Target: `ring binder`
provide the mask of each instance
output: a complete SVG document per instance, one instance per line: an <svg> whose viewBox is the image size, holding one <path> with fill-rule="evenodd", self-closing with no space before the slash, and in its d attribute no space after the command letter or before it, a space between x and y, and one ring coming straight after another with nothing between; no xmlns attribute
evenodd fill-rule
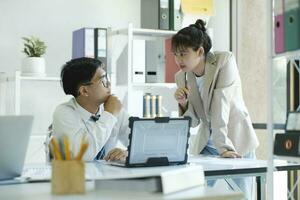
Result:
<svg viewBox="0 0 300 200"><path fill-rule="evenodd" d="M142 28L155 29L160 29L169 30L169 0L141 0L141 26Z"/></svg>
<svg viewBox="0 0 300 200"><path fill-rule="evenodd" d="M104 64L106 68L107 64L107 29L105 28L83 28L73 31L72 46L72 58L88 57L95 58L99 58Z"/></svg>
<svg viewBox="0 0 300 200"><path fill-rule="evenodd" d="M170 30L180 30L182 25L182 16L180 11L180 7L181 1L179 0L169 0L169 5L170 15L169 20L170 18L169 26L170 24Z"/></svg>

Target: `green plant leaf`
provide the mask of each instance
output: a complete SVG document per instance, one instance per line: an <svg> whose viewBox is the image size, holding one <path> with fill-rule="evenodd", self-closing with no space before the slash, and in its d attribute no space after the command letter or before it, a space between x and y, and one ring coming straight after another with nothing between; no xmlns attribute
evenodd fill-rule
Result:
<svg viewBox="0 0 300 200"><path fill-rule="evenodd" d="M47 47L46 47L45 43L38 38L33 36L29 37L22 37L22 38L24 41L24 49L23 51L27 56L32 57L39 57L45 54L46 50Z"/></svg>
<svg viewBox="0 0 300 200"><path fill-rule="evenodd" d="M30 54L27 48L25 47L23 51L26 55L30 56Z"/></svg>

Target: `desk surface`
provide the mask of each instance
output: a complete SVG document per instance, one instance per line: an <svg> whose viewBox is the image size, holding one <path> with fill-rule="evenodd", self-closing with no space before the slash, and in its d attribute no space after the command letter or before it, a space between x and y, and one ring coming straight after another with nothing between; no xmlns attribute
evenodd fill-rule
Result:
<svg viewBox="0 0 300 200"><path fill-rule="evenodd" d="M191 164L202 165L204 170L205 176L215 176L230 175L245 174L262 173L266 173L267 169L267 161L263 160L257 160L241 158L222 158L218 156L207 156L200 155L196 156L192 156L188 159Z"/></svg>
<svg viewBox="0 0 300 200"><path fill-rule="evenodd" d="M87 163L86 168L86 177L89 179L98 179L115 178L137 176L151 176L158 175L162 172L167 171L174 169L190 167L200 165L203 167L204 173L206 177L212 176L246 175L265 174L267 170L267 161L263 160L243 159L238 158L234 159L216 157L206 156L200 156L191 156L189 159L189 164L185 165L173 166L157 167L135 168L127 168L108 165L103 163L104 162ZM274 165L276 166L276 170L281 171L296 169L300 168L300 163L292 163L285 161L279 160L275 160ZM45 179L50 179L51 173L51 167L48 165ZM42 165L30 165L25 167L25 172L27 168L37 168L41 167L43 169Z"/></svg>
<svg viewBox="0 0 300 200"><path fill-rule="evenodd" d="M267 161L262 160L240 159L232 159L198 155L200 156L193 156L188 159L190 164L178 166L157 167L137 168L127 168L111 166L101 163L89 163L86 165L90 174L94 178L103 178L133 175L158 174L163 171L167 171L172 169L188 167L195 165L200 165L203 167L205 175L214 177L215 176L242 175L248 175L255 176L265 174L267 170ZM238 200L241 194L230 191L218 191L214 188L203 188L193 189L168 195L164 195L157 193L141 193L133 192L103 191L93 190L93 186L90 181L87 185L87 195L77 196L78 199L90 197L86 199L95 199L101 197L108 199L124 199L125 196L131 199L135 198L140 199L185 199L197 197L197 199L235 199L235 194ZM60 199L63 197L50 195L50 183L39 183L37 184L25 184L0 186L0 191L1 197L8 197L2 199L19 199L23 200L32 199ZM275 160L274 164L278 170L290 170L291 168L298 169L300 168L300 164L296 163L289 163L285 161ZM75 196L65 196L62 199L70 199ZM48 166L48 171L52 169Z"/></svg>
<svg viewBox="0 0 300 200"><path fill-rule="evenodd" d="M114 190L110 191L104 190L94 190L94 182L86 182L86 194L82 195L64 195L66 196L51 195L51 183L38 183L24 184L10 185L0 186L0 193L1 199L7 199L30 200L58 200L62 199L65 200L69 199L72 200L76 198L76 200L95 200L99 200L103 199L107 200L126 199L138 199L142 200L147 199L151 200L156 199L186 199L209 200L240 200L243 198L243 194L241 192L237 192L226 190L222 188L218 189L214 188L199 187L170 194L164 195L161 193L137 192L133 191L120 191Z"/></svg>
<svg viewBox="0 0 300 200"><path fill-rule="evenodd" d="M197 156L191 156L188 161L192 164L201 164L204 170L205 176L215 176L243 174L266 173L267 171L267 160L258 160L239 158L223 158L211 156L204 156L201 155ZM274 171L283 171L300 169L300 163L287 161L285 160L277 159L273 161L275 167Z"/></svg>
<svg viewBox="0 0 300 200"><path fill-rule="evenodd" d="M266 173L267 169L267 162L262 160L244 159L233 159L216 157L206 156L193 156L189 158L189 164L173 166L153 167L128 168L116 166L109 165L103 161L95 162L91 162L86 164L86 179L99 179L124 178L144 176L153 176L161 174L162 172L176 169L193 167L196 166L202 166L205 176L222 176L235 175L252 174ZM51 174L51 168L48 164L47 169L46 179L50 180ZM39 168L39 166L35 167L34 165L32 166L25 166L25 172L27 168ZM40 168L43 169L43 167Z"/></svg>

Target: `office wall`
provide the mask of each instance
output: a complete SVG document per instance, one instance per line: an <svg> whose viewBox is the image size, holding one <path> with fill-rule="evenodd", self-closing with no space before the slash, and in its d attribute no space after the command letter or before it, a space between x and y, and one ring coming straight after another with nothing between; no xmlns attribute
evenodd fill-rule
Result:
<svg viewBox="0 0 300 200"><path fill-rule="evenodd" d="M45 56L47 66L46 70L48 75L58 75L60 66L67 60L71 58L71 51L72 31L84 27L111 27L115 28L126 27L128 22L132 22L135 26L139 27L140 23L140 0L79 0L24 0L20 1L16 0L0 0L0 34L1 38L0 47L0 71L4 71L12 74L16 69L20 69L21 58L25 57L21 52L23 45L20 37L32 35L37 36L46 42L47 47L47 52Z"/></svg>
<svg viewBox="0 0 300 200"><path fill-rule="evenodd" d="M219 1L221 0L216 0L214 1L215 7L215 15L211 18L209 23L209 27L211 27L213 31L213 49L219 51L226 51L230 50L230 0L225 0Z"/></svg>

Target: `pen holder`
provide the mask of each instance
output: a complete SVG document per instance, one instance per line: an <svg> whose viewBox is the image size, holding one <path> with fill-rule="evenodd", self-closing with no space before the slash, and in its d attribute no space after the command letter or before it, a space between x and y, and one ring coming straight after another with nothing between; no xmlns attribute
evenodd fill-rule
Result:
<svg viewBox="0 0 300 200"><path fill-rule="evenodd" d="M52 194L81 194L85 192L85 177L84 162L75 160L65 161L67 160L53 160L52 163L52 177L51 181L52 187Z"/></svg>

